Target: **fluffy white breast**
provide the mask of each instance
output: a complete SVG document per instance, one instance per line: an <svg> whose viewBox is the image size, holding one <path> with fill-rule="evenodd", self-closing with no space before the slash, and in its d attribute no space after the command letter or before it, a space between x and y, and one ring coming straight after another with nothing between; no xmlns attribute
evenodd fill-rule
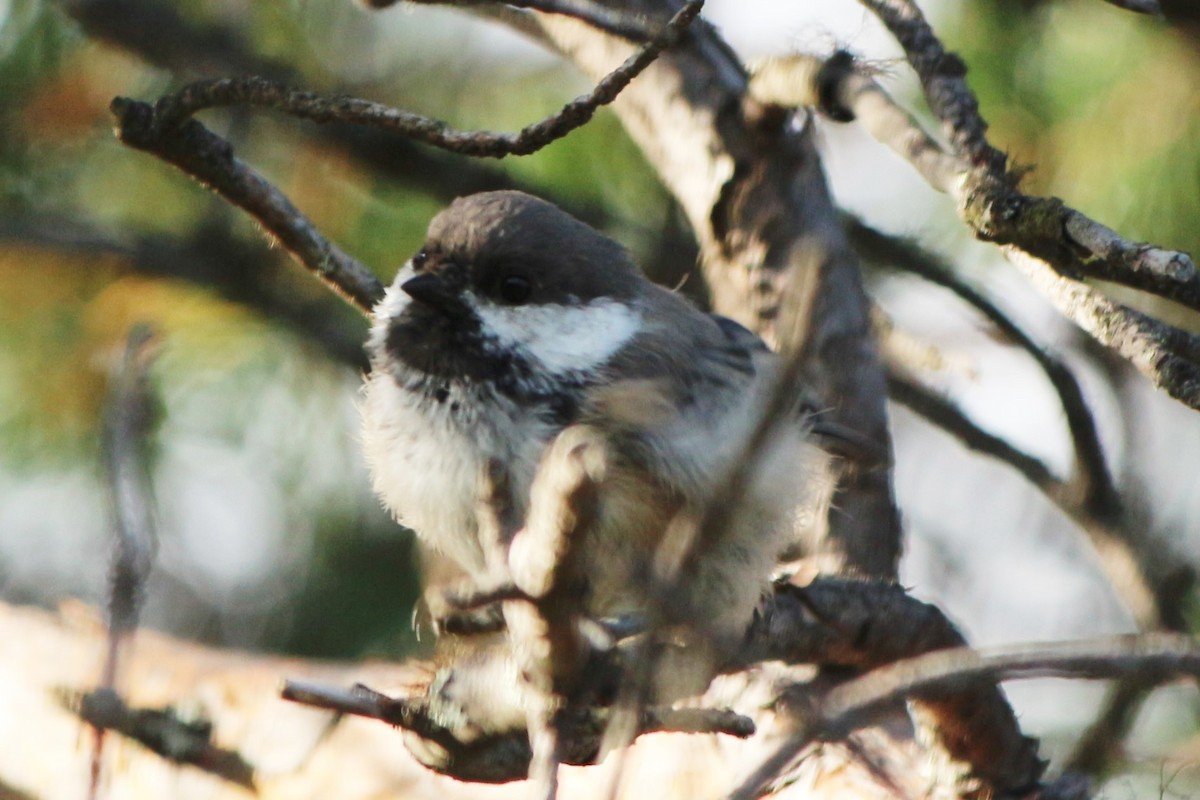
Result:
<svg viewBox="0 0 1200 800"><path fill-rule="evenodd" d="M402 389L390 374L373 373L366 385L362 407L363 447L374 489L383 502L401 523L415 530L424 540L468 569L481 570L485 559L476 537L475 498L479 495L484 463L479 442L469 440L440 409L423 405L419 398Z"/></svg>

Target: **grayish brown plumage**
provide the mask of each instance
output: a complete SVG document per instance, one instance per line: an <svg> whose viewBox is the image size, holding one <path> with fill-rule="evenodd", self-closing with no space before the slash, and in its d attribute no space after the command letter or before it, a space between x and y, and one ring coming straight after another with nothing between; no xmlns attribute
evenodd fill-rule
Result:
<svg viewBox="0 0 1200 800"><path fill-rule="evenodd" d="M399 520L482 582L509 578L506 548L531 509L531 498L550 491L567 454L586 446L600 490L595 519L571 548L572 563L565 565L578 613L593 617L643 614L662 597L660 568L679 554L663 551L686 546L686 527L702 516L706 501L732 464L773 382L778 359L752 334L729 320L702 313L681 297L646 280L620 245L545 202L517 192L493 192L459 199L431 222L425 247L404 266L378 307L368 347L372 364L363 405L365 449L377 493ZM670 590L672 621L692 626L712 641L733 642L740 636L767 584L779 552L795 538L797 513L810 496L824 458L808 441L799 411L793 424L780 425L720 539L692 560ZM481 537L479 503L494 486L498 464L513 525L503 533L499 555Z"/></svg>

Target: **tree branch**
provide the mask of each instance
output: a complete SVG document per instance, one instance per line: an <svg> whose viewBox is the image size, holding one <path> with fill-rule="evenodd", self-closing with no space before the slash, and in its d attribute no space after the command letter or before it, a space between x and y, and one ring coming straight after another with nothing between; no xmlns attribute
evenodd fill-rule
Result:
<svg viewBox="0 0 1200 800"><path fill-rule="evenodd" d="M125 639L137 629L147 578L154 561L157 545L147 455L149 434L154 420L154 398L148 387L148 370L154 356L154 333L148 326L138 325L130 330L122 356L111 377L102 438L114 533L108 592L108 640L99 689L87 697L106 697L124 709L114 689L117 681L120 649ZM88 797L95 797L99 787L105 730L112 726L90 719L93 729L93 747Z"/></svg>
<svg viewBox="0 0 1200 800"><path fill-rule="evenodd" d="M1038 344L990 300L958 278L938 257L909 241L885 235L853 217L848 217L847 223L851 238L866 258L884 267L902 269L950 291L977 310L1006 338L1029 354L1046 376L1057 394L1065 415L1074 448L1077 480L1082 484L1082 507L1093 517L1113 520L1121 515L1121 502L1104 454L1094 417L1074 374L1062 360Z"/></svg>
<svg viewBox="0 0 1200 800"><path fill-rule="evenodd" d="M841 738L872 713L903 697L943 697L978 682L1044 677L1102 679L1136 674L1160 683L1182 675L1193 676L1200 674L1200 651L1190 637L1160 634L1148 634L1098 640L1007 647L981 651L959 648L938 651L888 665L834 688L812 702L808 718L780 749L747 779L733 797L742 800L760 797L762 788L810 742L827 737ZM1013 793L1021 793L1021 787L1012 787ZM1033 782L1023 790L1033 790Z"/></svg>
<svg viewBox="0 0 1200 800"><path fill-rule="evenodd" d="M1087 538L1097 556L1101 569L1142 630L1168 629L1178 631L1186 630L1182 600L1194 579L1189 569L1181 570L1177 560L1148 545L1144 535L1134 531L1122 514L1098 513L1087 505L1073 500L1070 488L1051 473L1044 463L1019 450L1004 440L980 428L952 403L918 384L898 371L891 371L888 380L888 390L891 397L957 438L969 448L984 453L1010 465L1024 476L1075 523Z"/></svg>
<svg viewBox="0 0 1200 800"><path fill-rule="evenodd" d="M598 82L591 92L568 103L560 111L513 134L456 130L444 122L370 101L345 96L325 97L260 78L224 78L194 83L174 94L163 97L156 103L154 113L162 126L171 127L202 110L217 107L247 105L270 108L319 123L337 121L369 126L398 133L412 139L462 155L497 158L531 154L587 123L599 108L612 102L630 82L657 58L662 51L676 42L681 32L698 15L704 0L690 0L664 27L656 36Z"/></svg>
<svg viewBox="0 0 1200 800"><path fill-rule="evenodd" d="M296 260L364 314L368 314L383 294L383 285L366 267L326 239L300 211L278 190L247 165L235 157L231 144L193 119L162 120L156 109L146 104L122 98L112 100L111 109L117 122L117 137L124 144L150 153L177 167L251 215L292 254Z"/></svg>
<svg viewBox="0 0 1200 800"><path fill-rule="evenodd" d="M1105 0L1108 4L1138 13L1163 18L1164 14L1161 6L1157 0Z"/></svg>
<svg viewBox="0 0 1200 800"><path fill-rule="evenodd" d="M99 730L111 730L139 743L150 751L175 764L192 766L250 791L256 789L254 769L238 752L217 746L212 739L213 725L207 720L188 719L175 708L134 708L127 705L114 690L103 688L94 692L64 698L66 705L84 721Z"/></svg>
<svg viewBox="0 0 1200 800"><path fill-rule="evenodd" d="M504 4L512 7L567 16L583 22L596 29L633 41L645 41L652 38L655 32L662 24L652 25L646 14L629 14L586 0L504 0ZM496 5L495 0L452 0L453 5L464 7ZM368 4L377 8L393 5L398 0L367 0ZM449 0L412 0L420 4L445 5ZM1147 0L1131 0L1135 2L1144 2Z"/></svg>
<svg viewBox="0 0 1200 800"><path fill-rule="evenodd" d="M988 455L1012 467L1050 498L1061 497L1066 491L1066 485L1054 475L1044 462L1018 449L1003 439L980 428L953 403L929 390L898 370L892 369L888 376L888 392L890 397L956 438L969 449Z"/></svg>
<svg viewBox="0 0 1200 800"><path fill-rule="evenodd" d="M721 667L721 673L739 673L766 660L869 669L932 651L963 647L964 638L937 608L909 597L900 586L822 577L804 588L780 582L760 610L740 647ZM392 699L364 689L347 689L293 682L285 690L285 697L344 712L381 719L414 732L450 753L426 765L464 780L506 781L527 776L531 757L528 733L523 729L481 738L468 720L447 726L443 721L462 717L445 709L431 682L409 697ZM983 679L961 681L953 694L914 697L918 712L933 720L930 727L945 738L952 757L973 765L972 777L1000 790L1036 782L1044 766L1037 757L1036 742L1021 735L1010 707L991 681ZM624 707L598 708L568 700L554 717L563 763L593 763L610 716L625 711ZM637 710L632 734L671 729L749 735L749 721L719 709L694 709L689 727L654 708ZM642 647L593 653L583 670L592 685L623 686L644 666Z"/></svg>
<svg viewBox="0 0 1200 800"><path fill-rule="evenodd" d="M354 98L322 98L314 94L297 91L261 78L225 79L199 82L160 99L153 107L124 98L115 98L111 107L117 122L117 136L123 143L150 152L183 170L256 218L306 267L365 314L383 295L383 285L362 265L324 238L285 196L235 156L229 143L189 117L195 112L212 106L235 104L267 105L320 122L338 119L398 130L420 140L466 154L498 156L532 152L587 122L598 107L612 101L632 79L678 38L679 32L698 14L704 0L693 0L682 8L659 34L598 83L592 93L568 104L560 113L525 128L515 136L452 131L444 123Z"/></svg>
<svg viewBox="0 0 1200 800"><path fill-rule="evenodd" d="M1057 200L1027 196L1016 190L1017 176L1008 170L1005 156L988 144L978 105L965 80L965 66L956 55L946 52L912 0L862 0L894 33L922 81L926 96L950 143L948 149L936 142L871 79L860 73L844 53L818 64L808 57L771 61L760 67L755 83L762 98L781 103L810 102L836 120L858 119L870 133L911 162L930 185L955 197L961 217L980 239L996 242L1066 317L1129 360L1160 387L1191 407L1200 409L1200 339L1112 301L1077 281L1087 278L1105 279L1181 303L1200 311L1200 274L1188 254L1128 241Z"/></svg>

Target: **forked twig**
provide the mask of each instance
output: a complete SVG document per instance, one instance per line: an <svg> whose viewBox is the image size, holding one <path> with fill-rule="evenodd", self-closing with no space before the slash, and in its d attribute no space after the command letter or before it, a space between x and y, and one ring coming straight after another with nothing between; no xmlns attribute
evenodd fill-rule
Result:
<svg viewBox="0 0 1200 800"><path fill-rule="evenodd" d="M326 239L282 193L234 155L232 146L190 116L202 109L237 104L266 106L318 122L345 121L385 129L464 155L499 157L532 153L588 122L598 108L613 101L627 84L668 48L699 13L704 0L691 0L650 40L596 85L592 92L567 104L561 111L514 134L456 131L445 123L349 96L327 98L260 78L204 80L160 99L154 106L125 98L115 98L110 106L117 123L117 137L127 145L152 153L188 174L253 216L302 264L363 313L369 313L383 294L383 285L367 268Z"/></svg>
<svg viewBox="0 0 1200 800"><path fill-rule="evenodd" d="M1095 419L1074 373L1061 359L1035 341L1003 311L979 291L967 284L936 256L912 242L887 235L852 217L846 220L851 238L866 258L883 267L901 269L946 289L977 310L1009 341L1029 354L1045 375L1057 394L1065 415L1074 450L1078 481L1082 482L1082 506L1090 515L1109 520L1121 514L1121 500L1105 458Z"/></svg>
<svg viewBox="0 0 1200 800"><path fill-rule="evenodd" d="M441 747L441 760L427 761L428 753L412 750L413 754L429 768L449 774L459 780L496 783L524 779L529 776L532 757L529 737L525 729L494 732L469 731L470 724L442 712L432 697L393 698L362 686L344 688L299 681L287 681L281 689L282 698L303 704L384 721L432 742ZM721 734L744 738L754 734L754 723L746 717L725 709L650 708L644 710L637 720L638 733L669 732L700 734ZM562 741L558 754L563 763L575 765L595 764L600 751L600 743L612 712L606 707L571 707L560 710L555 720L555 729Z"/></svg>
<svg viewBox="0 0 1200 800"><path fill-rule="evenodd" d="M811 742L825 738L841 738L872 713L903 697L941 696L964 689L981 680L994 681L1043 677L1103 679L1139 674L1160 683L1179 676L1200 674L1200 649L1190 637L1166 634L1146 634L1137 636L978 650L966 648L943 650L890 664L839 686L813 701L808 715L793 734L732 795L733 800L750 800L761 796L763 789Z"/></svg>
<svg viewBox="0 0 1200 800"><path fill-rule="evenodd" d="M904 48L949 144L940 144L844 52L825 60L804 56L772 60L761 65L750 86L760 101L787 104L812 104L840 122L856 118L873 135L909 161L934 188L954 196L961 217L979 238L997 243L1066 317L1121 355L1168 393L1194 408L1200 408L1200 339L1105 297L1102 293L1079 282L1085 276L1113 282L1179 302L1200 311L1200 271L1187 253L1129 241L1054 198L1029 197L1017 189L1018 174L1009 171L1005 156L989 144L977 103L965 80L965 64L955 55L946 51L912 0L860 0L880 17Z"/></svg>
<svg viewBox="0 0 1200 800"><path fill-rule="evenodd" d="M660 53L676 41L682 30L699 14L704 0L692 0L675 14L657 35L596 84L592 91L568 103L559 111L514 133L457 130L445 122L359 98L344 96L326 97L261 78L224 78L194 83L174 94L163 97L155 104L154 113L160 125L170 127L204 109L240 105L266 107L318 123L337 121L363 125L394 132L415 140L462 155L493 158L534 153L587 123L599 108L612 102L628 84L657 58Z"/></svg>

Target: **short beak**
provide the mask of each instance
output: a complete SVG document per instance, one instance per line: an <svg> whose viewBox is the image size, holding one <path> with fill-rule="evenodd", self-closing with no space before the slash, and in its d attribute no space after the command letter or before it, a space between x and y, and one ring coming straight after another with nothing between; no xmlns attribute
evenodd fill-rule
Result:
<svg viewBox="0 0 1200 800"><path fill-rule="evenodd" d="M432 272L426 272L418 275L401 284L400 288L415 300L431 308L451 316L456 316L464 314L467 308L458 293L451 290L441 276Z"/></svg>

